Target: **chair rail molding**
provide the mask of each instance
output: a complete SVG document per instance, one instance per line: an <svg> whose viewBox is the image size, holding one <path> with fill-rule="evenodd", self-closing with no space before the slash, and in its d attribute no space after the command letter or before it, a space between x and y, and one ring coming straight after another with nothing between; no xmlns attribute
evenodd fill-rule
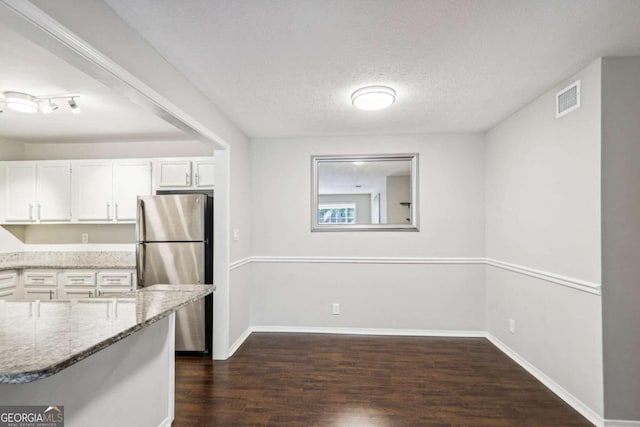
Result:
<svg viewBox="0 0 640 427"><path fill-rule="evenodd" d="M348 257L334 256L330 257L324 256L250 256L229 264L229 269L233 270L254 263L258 264L273 263L291 264L302 263L349 264L467 264L484 265L536 278L548 282L596 295L601 295L601 284L595 283L542 270L484 257Z"/></svg>

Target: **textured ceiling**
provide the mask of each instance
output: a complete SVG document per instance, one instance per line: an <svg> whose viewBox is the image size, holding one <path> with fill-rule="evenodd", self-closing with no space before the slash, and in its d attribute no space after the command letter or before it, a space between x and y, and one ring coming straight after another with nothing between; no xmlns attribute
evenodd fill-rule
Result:
<svg viewBox="0 0 640 427"><path fill-rule="evenodd" d="M247 0L106 0L112 7L251 137L262 137L481 131L489 128L559 82L601 56L640 55L640 0L285 0L281 1ZM382 112L361 112L350 106L350 94L359 86L386 83L397 90L397 103Z"/></svg>
<svg viewBox="0 0 640 427"><path fill-rule="evenodd" d="M0 115L0 137L24 142L95 141L125 141L172 140L189 138L184 133L168 123L127 100L44 49L4 26L0 25L0 92L11 91L25 92L37 96L76 92L82 95L76 100L81 110L80 114L72 114L63 100L58 110L48 115L19 113L6 108Z"/></svg>

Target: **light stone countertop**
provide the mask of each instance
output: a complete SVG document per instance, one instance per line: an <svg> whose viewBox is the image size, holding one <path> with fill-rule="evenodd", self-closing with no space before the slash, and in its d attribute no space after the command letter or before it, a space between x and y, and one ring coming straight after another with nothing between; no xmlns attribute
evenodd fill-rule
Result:
<svg viewBox="0 0 640 427"><path fill-rule="evenodd" d="M162 319L186 305L196 301L215 291L215 285L155 285L115 296L62 301L0 301L0 383L26 383L48 377L133 334L137 331Z"/></svg>
<svg viewBox="0 0 640 427"><path fill-rule="evenodd" d="M7 270L32 269L135 269L135 253L130 251L38 251L36 252L17 252L0 254L0 271Z"/></svg>

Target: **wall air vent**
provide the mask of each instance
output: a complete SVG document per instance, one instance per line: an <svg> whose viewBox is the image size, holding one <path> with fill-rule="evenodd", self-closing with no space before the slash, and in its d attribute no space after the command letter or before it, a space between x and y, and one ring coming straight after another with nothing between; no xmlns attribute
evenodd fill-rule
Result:
<svg viewBox="0 0 640 427"><path fill-rule="evenodd" d="M580 107L580 81L578 80L560 91L556 95L556 119Z"/></svg>

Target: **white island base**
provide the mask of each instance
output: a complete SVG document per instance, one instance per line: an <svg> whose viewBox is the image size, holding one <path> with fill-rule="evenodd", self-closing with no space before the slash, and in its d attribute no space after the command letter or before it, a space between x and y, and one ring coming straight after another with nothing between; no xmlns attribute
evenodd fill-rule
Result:
<svg viewBox="0 0 640 427"><path fill-rule="evenodd" d="M0 384L0 402L4 405L64 405L65 427L130 427L147 427L170 426L174 417L174 371L175 313L146 327L65 369L47 378L24 384Z"/></svg>

